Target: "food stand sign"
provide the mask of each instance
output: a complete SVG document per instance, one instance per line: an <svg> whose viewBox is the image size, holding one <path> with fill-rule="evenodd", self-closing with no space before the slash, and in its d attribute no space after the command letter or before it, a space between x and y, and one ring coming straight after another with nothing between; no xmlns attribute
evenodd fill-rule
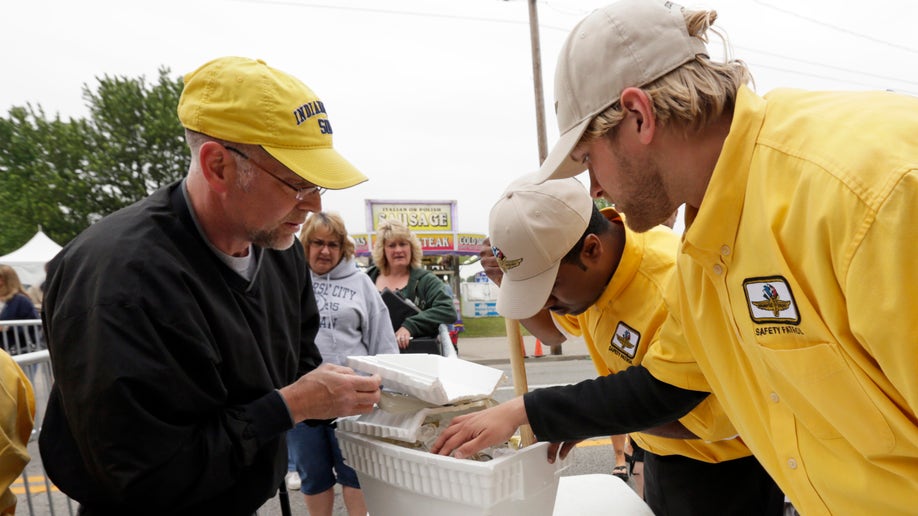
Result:
<svg viewBox="0 0 918 516"><path fill-rule="evenodd" d="M405 223L414 233L431 232L454 232L454 223L456 208L456 201L389 201L367 200L368 214L371 219L368 227L372 227L372 232L377 232L382 221L395 219Z"/></svg>
<svg viewBox="0 0 918 516"><path fill-rule="evenodd" d="M356 253L359 257L370 255L380 226L385 220L400 220L419 238L424 254L448 254L477 255L486 236L481 234L458 232L456 228L457 203L453 200L438 201L368 200L366 202L366 218L368 233L350 235L355 239Z"/></svg>

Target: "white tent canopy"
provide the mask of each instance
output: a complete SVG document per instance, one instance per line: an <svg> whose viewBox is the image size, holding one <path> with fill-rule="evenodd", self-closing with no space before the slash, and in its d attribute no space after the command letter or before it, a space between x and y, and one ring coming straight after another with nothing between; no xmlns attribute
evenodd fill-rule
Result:
<svg viewBox="0 0 918 516"><path fill-rule="evenodd" d="M16 271L23 285L39 284L45 277L44 264L52 259L63 247L50 239L46 234L39 230L28 242L18 249L6 255L0 257L0 263L12 266Z"/></svg>

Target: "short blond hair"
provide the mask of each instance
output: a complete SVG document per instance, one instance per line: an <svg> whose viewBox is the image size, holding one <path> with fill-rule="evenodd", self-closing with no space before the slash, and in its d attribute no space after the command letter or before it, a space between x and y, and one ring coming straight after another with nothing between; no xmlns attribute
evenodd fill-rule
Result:
<svg viewBox="0 0 918 516"><path fill-rule="evenodd" d="M707 56L701 55L660 78L641 87L651 100L655 118L660 125L672 124L687 133L698 131L727 111L733 109L739 89L743 85L752 82L752 76L746 64L740 60L730 59L726 36L712 27L717 17L716 11L698 11L684 10L684 17L688 34L708 42L706 31L711 30L723 40L728 59L722 63L711 61ZM608 134L612 135L625 116L621 104L617 102L593 118L580 141L590 141Z"/></svg>
<svg viewBox="0 0 918 516"><path fill-rule="evenodd" d="M304 248L308 248L310 240L318 229L324 229L337 237L342 250L342 259L351 259L355 254L355 243L348 237L348 233L343 219L339 214L332 212L317 212L310 215L305 224L301 232L300 239Z"/></svg>
<svg viewBox="0 0 918 516"><path fill-rule="evenodd" d="M422 262L423 252L420 241L416 235L410 230L406 224L398 220L385 220L380 222L379 226L376 232L376 239L371 253L373 260L383 275L388 275L390 271L388 262L385 255L385 247L388 242L393 241L407 241L411 247L411 260L410 264L411 268L419 268Z"/></svg>

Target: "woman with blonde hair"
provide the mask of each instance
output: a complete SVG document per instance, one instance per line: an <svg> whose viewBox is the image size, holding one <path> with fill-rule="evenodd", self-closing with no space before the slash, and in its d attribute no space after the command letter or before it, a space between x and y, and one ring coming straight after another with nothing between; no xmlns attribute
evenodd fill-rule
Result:
<svg viewBox="0 0 918 516"><path fill-rule="evenodd" d="M395 332L398 345L404 352L413 337L437 337L440 324L451 324L455 322L457 315L451 298L444 288L445 284L434 275L421 266L423 253L419 239L404 223L396 220L387 220L380 223L372 252L374 264L366 271L379 291L389 289L417 306L420 312L405 319Z"/></svg>
<svg viewBox="0 0 918 516"><path fill-rule="evenodd" d="M374 288L372 281L356 267L354 243L350 240L344 223L339 214L324 212L310 214L301 232L300 238L305 250L320 319L315 342L325 362L346 366L347 357L399 352L391 326L388 309ZM289 457L297 471L309 514L316 516L331 516L334 503L334 485L341 484L344 503L350 516L368 514L355 470L345 463L332 427L324 425L314 426L299 422L287 435Z"/></svg>
<svg viewBox="0 0 918 516"><path fill-rule="evenodd" d="M17 273L10 265L0 265L0 317L0 321L39 319L39 315L33 303L23 288ZM13 354L20 352L24 346L36 345L38 336L33 328L25 329L19 327L14 330L13 328L5 329L0 336L0 343L4 349L8 350ZM1 325L0 330L5 328Z"/></svg>

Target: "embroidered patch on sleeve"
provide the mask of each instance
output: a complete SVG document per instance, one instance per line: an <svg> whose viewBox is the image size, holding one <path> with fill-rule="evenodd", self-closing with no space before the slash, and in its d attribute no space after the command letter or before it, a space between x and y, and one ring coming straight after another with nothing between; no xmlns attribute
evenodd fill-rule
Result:
<svg viewBox="0 0 918 516"><path fill-rule="evenodd" d="M794 324L799 324L800 318L792 292L786 279L780 276L756 278L746 279L743 284L748 307L752 320L757 323L773 323L778 322Z"/></svg>
<svg viewBox="0 0 918 516"><path fill-rule="evenodd" d="M623 322L619 322L617 326L608 350L620 355L630 362L635 356L641 337L640 333Z"/></svg>

